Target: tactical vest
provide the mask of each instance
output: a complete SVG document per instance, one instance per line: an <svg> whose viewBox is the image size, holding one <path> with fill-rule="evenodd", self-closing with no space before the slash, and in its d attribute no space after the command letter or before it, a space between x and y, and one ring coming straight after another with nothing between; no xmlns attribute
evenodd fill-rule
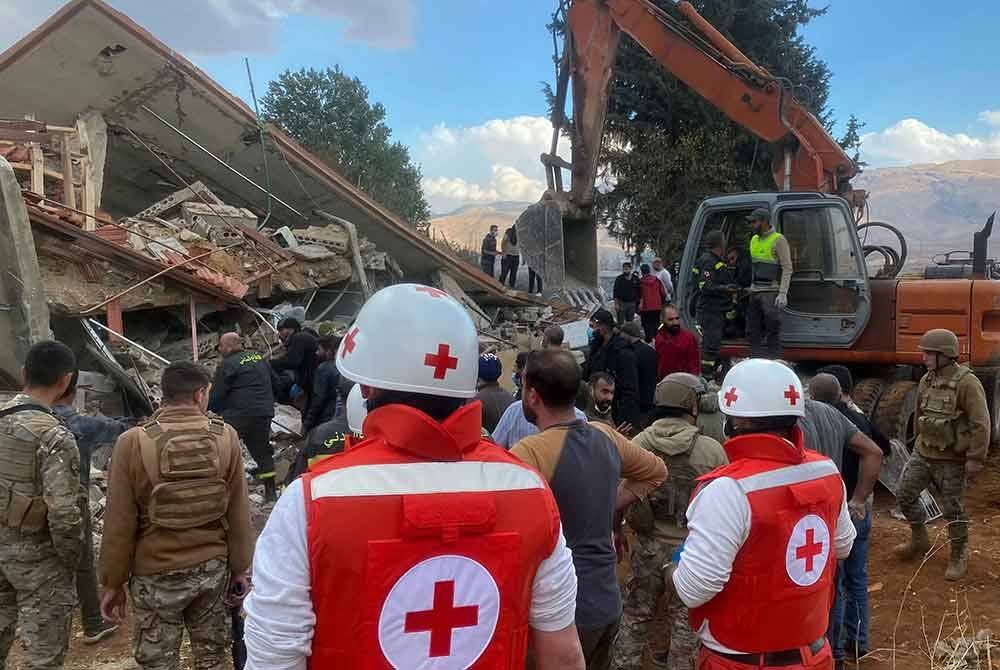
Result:
<svg viewBox="0 0 1000 670"><path fill-rule="evenodd" d="M762 238L758 234L752 237L750 243L750 250L753 272L753 283L758 284L767 284L780 282L781 276L781 267L775 255L774 246L783 236L773 229L768 236Z"/></svg>
<svg viewBox="0 0 1000 670"><path fill-rule="evenodd" d="M0 526L31 533L43 531L47 526L47 508L42 493L41 482L38 475L38 458L39 440L25 440L3 432L0 436ZM22 412L41 412L52 416L54 428L62 424L61 420L49 410L41 405L21 404L0 411L0 418Z"/></svg>
<svg viewBox="0 0 1000 670"><path fill-rule="evenodd" d="M220 522L225 527L225 515L228 509L229 491L224 475L230 467L229 455L223 463L221 439L225 431L225 422L211 417L204 426L189 424L174 424L166 429L158 420L143 426L140 435L140 447L143 466L152 486L147 518L149 525L179 530L201 527Z"/></svg>
<svg viewBox="0 0 1000 670"><path fill-rule="evenodd" d="M959 366L953 375L946 377L935 373L920 399L920 416L918 420L920 436L923 444L927 447L942 451L951 450L958 454L964 453L968 448L968 426L958 405L958 386L965 377L972 372L968 367Z"/></svg>
<svg viewBox="0 0 1000 670"><path fill-rule="evenodd" d="M686 511L697 483L697 478L701 475L691 463L691 453L701 433L695 432L686 451L666 456L660 451L654 452L666 463L668 475L667 480L655 491L648 496L653 518L657 521L672 523L683 529L687 527Z"/></svg>

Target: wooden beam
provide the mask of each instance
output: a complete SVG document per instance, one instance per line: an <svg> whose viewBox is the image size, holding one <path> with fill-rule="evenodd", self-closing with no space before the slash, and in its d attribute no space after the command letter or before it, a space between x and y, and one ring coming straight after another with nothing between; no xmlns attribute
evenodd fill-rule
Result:
<svg viewBox="0 0 1000 670"><path fill-rule="evenodd" d="M194 294L190 294L190 298L189 302L190 306L190 317L192 344L193 360L196 364L199 360L198 340L197 325L197 318L196 299Z"/></svg>
<svg viewBox="0 0 1000 670"><path fill-rule="evenodd" d="M109 302L106 307L106 316L109 330L124 335L123 315L121 302L119 298ZM121 341L115 334L109 334L109 342L117 343Z"/></svg>
<svg viewBox="0 0 1000 670"><path fill-rule="evenodd" d="M96 215L96 196L94 192L93 184L89 176L91 168L91 160L89 155L84 155L81 159L82 209L87 216L85 220L84 230L91 232L96 230L96 222L94 218Z"/></svg>
<svg viewBox="0 0 1000 670"><path fill-rule="evenodd" d="M41 145L36 142L31 142L29 145L29 150L31 166L31 173L30 175L32 192L44 196L44 155L42 151ZM26 115L25 119L29 121L34 121L34 115Z"/></svg>
<svg viewBox="0 0 1000 670"><path fill-rule="evenodd" d="M62 139L63 198L62 203L70 207L76 208L76 202L72 163L71 146L71 135L65 134Z"/></svg>

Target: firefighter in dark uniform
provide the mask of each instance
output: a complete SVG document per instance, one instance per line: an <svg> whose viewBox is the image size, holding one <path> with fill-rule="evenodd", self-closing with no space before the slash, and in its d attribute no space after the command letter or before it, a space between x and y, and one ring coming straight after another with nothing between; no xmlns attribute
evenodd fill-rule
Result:
<svg viewBox="0 0 1000 670"><path fill-rule="evenodd" d="M706 251L699 260L695 271L698 275L696 279L698 289L697 318L703 337L701 361L703 377L710 378L715 374L720 363L720 349L725 327L726 313L733 309L732 293L735 288L735 280L734 271L728 265L724 255L725 245L724 234L720 231L710 231L706 237Z"/></svg>

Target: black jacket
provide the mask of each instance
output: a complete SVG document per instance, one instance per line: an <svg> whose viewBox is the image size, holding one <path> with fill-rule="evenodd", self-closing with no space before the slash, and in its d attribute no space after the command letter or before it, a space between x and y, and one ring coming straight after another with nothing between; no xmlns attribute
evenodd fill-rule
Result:
<svg viewBox="0 0 1000 670"><path fill-rule="evenodd" d="M616 423L628 422L635 426L640 426L640 407L638 373L635 352L620 336L614 334L607 343L592 350L586 370L586 375L588 379L593 373L603 371L611 374L615 379L615 394L613 404L613 415Z"/></svg>
<svg viewBox="0 0 1000 670"><path fill-rule="evenodd" d="M336 367L335 361L325 361L316 369L313 379L313 395L303 423L303 434L307 432L318 425L331 420L335 414L338 397L338 388L340 381L340 375Z"/></svg>
<svg viewBox="0 0 1000 670"><path fill-rule="evenodd" d="M725 311L732 307L731 293L726 289L736 285L736 271L729 268L725 260L711 252L706 252L699 260L694 271L696 275L695 280L698 291L698 306L702 309L713 309Z"/></svg>
<svg viewBox="0 0 1000 670"><path fill-rule="evenodd" d="M654 406L655 389L658 382L657 375L658 361L655 349L647 343L640 341L631 345L636 360L638 389L640 408L644 413Z"/></svg>
<svg viewBox="0 0 1000 670"><path fill-rule="evenodd" d="M865 415L853 410L844 403L840 402L833 405L863 433L873 440L881 449L885 458L891 455L891 443L869 420ZM848 499L852 496L858 480L860 467L860 460L857 454L849 450L845 450L843 457L843 475Z"/></svg>
<svg viewBox="0 0 1000 670"><path fill-rule="evenodd" d="M301 331L292 335L287 342L285 356L272 361L271 365L275 372L279 374L288 371L295 372L295 381L304 391L311 392L313 375L316 365L315 361L317 344L317 338L309 332Z"/></svg>
<svg viewBox="0 0 1000 670"><path fill-rule="evenodd" d="M622 302L631 303L638 302L639 294L639 277L635 272L628 274L623 273L615 279L613 290L613 298Z"/></svg>
<svg viewBox="0 0 1000 670"><path fill-rule="evenodd" d="M243 350L230 354L218 365L209 398L209 409L219 413L227 420L239 417L273 417L275 400L272 385L272 372L267 362L256 352Z"/></svg>
<svg viewBox="0 0 1000 670"><path fill-rule="evenodd" d="M350 431L347 420L346 409L344 409L332 419L317 426L308 434L306 445L301 449L295 461L286 478L286 485L290 484L297 478L307 471L316 458L340 453L344 450L346 438Z"/></svg>

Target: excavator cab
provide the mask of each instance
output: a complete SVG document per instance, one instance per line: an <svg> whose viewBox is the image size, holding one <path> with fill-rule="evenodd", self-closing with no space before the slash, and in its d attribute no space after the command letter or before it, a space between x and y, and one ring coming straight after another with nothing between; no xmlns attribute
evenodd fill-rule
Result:
<svg viewBox="0 0 1000 670"><path fill-rule="evenodd" d="M772 225L787 238L792 254L793 268L782 332L784 346L826 348L848 348L860 337L871 315L871 298L866 265L850 207L842 198L825 194L796 192L791 193L752 193L711 197L702 202L695 214L681 263L677 299L689 328L694 326L698 294L698 260L706 251L704 241L710 231L721 230L725 236L729 261L735 269L740 290L735 308L727 318L727 339L731 345L745 344L744 316L751 276L749 264L749 242L753 233L745 217L758 207L770 211Z"/></svg>

